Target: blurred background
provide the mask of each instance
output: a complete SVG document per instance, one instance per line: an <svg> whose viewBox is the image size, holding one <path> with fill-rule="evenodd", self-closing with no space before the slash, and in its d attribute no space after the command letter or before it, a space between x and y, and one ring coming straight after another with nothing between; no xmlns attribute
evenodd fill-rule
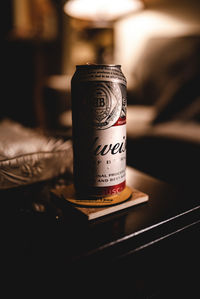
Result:
<svg viewBox="0 0 200 299"><path fill-rule="evenodd" d="M1 14L3 32L1 44L3 51L1 56L2 76L2 88L0 119L7 118L18 122L25 126L37 128L57 136L67 138L71 136L70 83L76 64L95 63L113 63L122 65L122 70L128 81L128 121L127 125L128 147L127 163L137 168L157 177L173 183L195 185L199 178L195 173L199 172L200 122L200 0L118 0L114 1L80 0L8 0L2 2Z"/></svg>

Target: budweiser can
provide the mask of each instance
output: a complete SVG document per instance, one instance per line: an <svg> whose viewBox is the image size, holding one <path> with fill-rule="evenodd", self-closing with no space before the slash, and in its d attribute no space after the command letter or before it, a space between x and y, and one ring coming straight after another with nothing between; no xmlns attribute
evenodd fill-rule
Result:
<svg viewBox="0 0 200 299"><path fill-rule="evenodd" d="M126 172L126 108L127 104L126 85L126 80L121 70L121 65L78 65L71 82L72 108L73 147L74 161L74 183L77 194L81 196L94 197L101 197L108 196L120 193L125 188Z"/></svg>

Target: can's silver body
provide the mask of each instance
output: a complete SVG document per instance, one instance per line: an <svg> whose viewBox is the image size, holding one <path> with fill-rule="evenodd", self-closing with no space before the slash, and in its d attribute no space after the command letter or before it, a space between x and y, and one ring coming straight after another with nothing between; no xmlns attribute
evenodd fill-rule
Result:
<svg viewBox="0 0 200 299"><path fill-rule="evenodd" d="M125 188L126 174L126 108L127 104L126 87L126 79L121 71L121 67L117 65L81 65L76 67L76 71L72 79L71 85L72 103L73 148L74 158L74 182L76 191L80 196L95 197L100 197L113 195L119 193Z"/></svg>

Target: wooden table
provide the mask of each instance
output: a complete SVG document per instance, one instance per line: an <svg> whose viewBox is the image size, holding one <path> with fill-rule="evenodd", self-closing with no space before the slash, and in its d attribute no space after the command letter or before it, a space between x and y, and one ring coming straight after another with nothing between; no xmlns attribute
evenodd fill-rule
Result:
<svg viewBox="0 0 200 299"><path fill-rule="evenodd" d="M88 286L83 288L82 292L88 294L88 288L95 285L104 294L104 288L108 293L109 286L113 294L121 290L126 298L125 293L130 291L137 298L179 298L180 294L190 291L190 298L193 298L191 292L198 286L196 274L199 270L200 197L197 190L178 189L166 183L149 176L132 168L127 167L127 184L148 194L150 201L92 221L87 220L65 201L54 197L50 191L58 179L12 190L1 191L0 195L3 203L2 210L10 229L6 234L8 238L4 241L7 260L7 269L23 269L22 273L36 273L45 277L47 273L53 278L63 279L66 293L73 284ZM75 287L74 291L81 290Z"/></svg>

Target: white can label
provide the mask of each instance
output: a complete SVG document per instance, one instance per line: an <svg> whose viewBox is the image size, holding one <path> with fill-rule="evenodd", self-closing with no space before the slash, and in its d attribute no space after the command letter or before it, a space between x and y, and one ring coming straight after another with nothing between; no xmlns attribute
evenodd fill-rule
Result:
<svg viewBox="0 0 200 299"><path fill-rule="evenodd" d="M98 187L102 187L116 185L121 183L125 181L126 159L126 125L114 126L106 129L106 135L104 130L96 130L94 141L92 145L92 155L94 160L96 171L92 171L93 175L95 172L95 177L93 177L93 182L94 186Z"/></svg>

